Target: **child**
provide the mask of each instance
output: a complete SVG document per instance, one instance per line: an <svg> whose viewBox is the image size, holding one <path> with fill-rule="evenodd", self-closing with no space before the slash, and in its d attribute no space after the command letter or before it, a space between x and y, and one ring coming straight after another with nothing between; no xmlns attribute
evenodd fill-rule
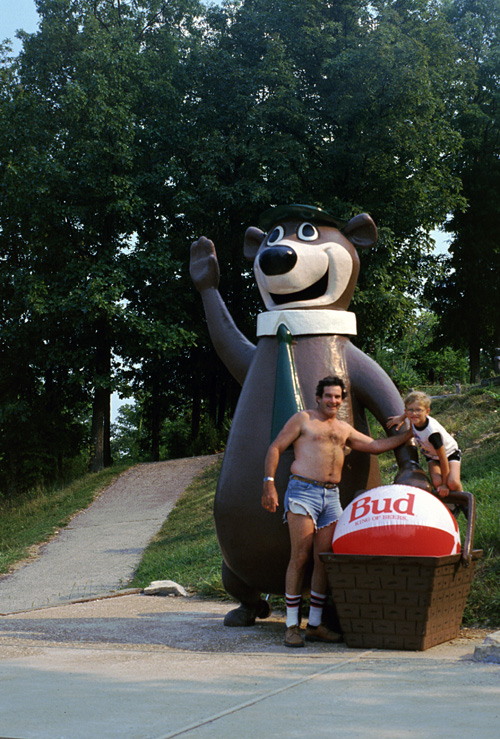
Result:
<svg viewBox="0 0 500 739"><path fill-rule="evenodd" d="M405 418L409 419L416 444L420 448L428 462L429 472L433 486L440 497L446 497L450 491L463 491L460 479L460 467L461 453L456 441L444 428L441 424L429 415L430 411L431 399L426 393L416 391L409 394L404 400L405 408L405 413L388 419L388 429L396 426L397 430L403 425Z"/></svg>

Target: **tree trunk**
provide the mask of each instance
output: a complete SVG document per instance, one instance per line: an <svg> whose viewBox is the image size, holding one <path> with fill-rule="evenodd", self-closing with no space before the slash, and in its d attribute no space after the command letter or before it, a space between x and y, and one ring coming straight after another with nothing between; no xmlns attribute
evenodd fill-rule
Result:
<svg viewBox="0 0 500 739"><path fill-rule="evenodd" d="M192 404L191 434L191 439L196 439L198 435L200 429L201 411L201 395L197 385L195 387Z"/></svg>
<svg viewBox="0 0 500 739"><path fill-rule="evenodd" d="M219 432L222 429L224 422L226 410L227 390L227 382L226 378L222 378L219 394L217 414L217 422L216 427Z"/></svg>
<svg viewBox="0 0 500 739"><path fill-rule="evenodd" d="M105 403L104 414L104 431L103 448L104 466L107 467L112 466L113 462L111 454L111 444L110 440L111 432L111 391L108 387L106 390L107 396Z"/></svg>
<svg viewBox="0 0 500 739"><path fill-rule="evenodd" d="M95 472L112 465L110 446L111 408L111 391L110 387L111 375L111 345L109 328L107 322L102 320L97 330L97 339L95 385L92 421L92 432L93 455L90 467L91 471Z"/></svg>
<svg viewBox="0 0 500 739"><path fill-rule="evenodd" d="M469 341L469 358L470 380L470 384L475 384L480 382L480 345L476 336L472 336Z"/></svg>
<svg viewBox="0 0 500 739"><path fill-rule="evenodd" d="M151 416L150 420L151 426L151 457L153 462L158 462L160 459L160 427L161 423L160 412L160 398L159 383L157 377L155 377L152 384L151 411Z"/></svg>
<svg viewBox="0 0 500 739"><path fill-rule="evenodd" d="M213 425L216 426L217 400L218 378L218 368L212 365L208 387L208 412L209 418Z"/></svg>
<svg viewBox="0 0 500 739"><path fill-rule="evenodd" d="M104 446L105 424L105 413L106 395L103 388L96 388L94 396L92 422L92 431L93 455L90 467L92 472L96 472L104 468Z"/></svg>

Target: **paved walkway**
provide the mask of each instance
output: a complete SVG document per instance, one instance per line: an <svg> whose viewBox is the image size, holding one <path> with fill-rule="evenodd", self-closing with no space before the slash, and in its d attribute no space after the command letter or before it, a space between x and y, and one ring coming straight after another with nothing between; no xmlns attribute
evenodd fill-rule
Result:
<svg viewBox="0 0 500 739"><path fill-rule="evenodd" d="M120 597L67 605L7 616L0 621L0 736L18 739L166 739L173 737L224 739L264 737L307 737L376 739L456 739L461 736L496 739L500 722L500 665L473 661L474 646L482 641L481 637L457 639L421 653L349 649L344 645L313 644L296 651L283 647L283 618L275 615L251 628L231 629L222 625L227 604L190 598L127 595Z"/></svg>
<svg viewBox="0 0 500 739"><path fill-rule="evenodd" d="M138 466L124 475L52 542L45 547L39 559L0 581L0 686L0 739L169 739L175 737L222 739L307 736L370 739L430 738L453 739L464 734L479 739L497 739L500 719L500 665L474 661L475 647L483 643L484 635L472 632L421 653L349 649L344 645L313 644L294 651L283 647L283 615L275 614L251 628L231 629L222 624L229 604L193 598L162 597L127 594L75 602L70 599L115 590L129 578L145 544L161 524L192 475L212 460L201 457L183 482L168 492L168 477L174 478L172 463Z"/></svg>
<svg viewBox="0 0 500 739"><path fill-rule="evenodd" d="M49 543L43 546L39 557L8 576L0 577L0 614L60 603L119 590L124 587L133 575L144 549L155 533L160 529L179 497L195 476L215 460L214 455L134 466L118 477L89 508L80 513Z"/></svg>

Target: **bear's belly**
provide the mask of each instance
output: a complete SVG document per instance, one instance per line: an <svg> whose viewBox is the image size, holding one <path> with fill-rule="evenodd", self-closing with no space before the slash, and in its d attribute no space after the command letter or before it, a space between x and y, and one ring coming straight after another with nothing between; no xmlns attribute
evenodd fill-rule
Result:
<svg viewBox="0 0 500 739"><path fill-rule="evenodd" d="M270 443L278 345L276 339L264 337L260 340L251 366L242 389L229 436L217 489L214 510L216 530L222 554L229 569L248 585L262 591L279 594L284 592L285 575L290 553L288 529L283 523L283 502L293 457L291 448L282 455L275 477L280 506L275 513L266 512L261 505L264 471L264 460ZM308 409L315 407L315 389L318 381L327 375L338 374L349 384L344 349L349 340L342 337L300 337L294 347L294 355L305 405ZM358 491L360 483L368 479L369 455L362 455L355 466L357 480L355 486ZM342 484L345 499L351 497L350 471L353 467L351 454L345 468ZM349 397L344 405L343 418L351 422L351 402Z"/></svg>

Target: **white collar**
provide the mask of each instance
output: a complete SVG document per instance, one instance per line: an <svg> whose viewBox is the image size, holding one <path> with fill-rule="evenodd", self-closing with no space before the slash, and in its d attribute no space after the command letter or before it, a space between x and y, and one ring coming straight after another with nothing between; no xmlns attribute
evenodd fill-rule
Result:
<svg viewBox="0 0 500 739"><path fill-rule="evenodd" d="M278 310L261 313L257 316L257 336L276 336L279 325L285 324L292 335L321 334L325 335L340 334L356 335L357 331L356 322L356 316L353 312L344 311L313 309L308 310L300 309Z"/></svg>

